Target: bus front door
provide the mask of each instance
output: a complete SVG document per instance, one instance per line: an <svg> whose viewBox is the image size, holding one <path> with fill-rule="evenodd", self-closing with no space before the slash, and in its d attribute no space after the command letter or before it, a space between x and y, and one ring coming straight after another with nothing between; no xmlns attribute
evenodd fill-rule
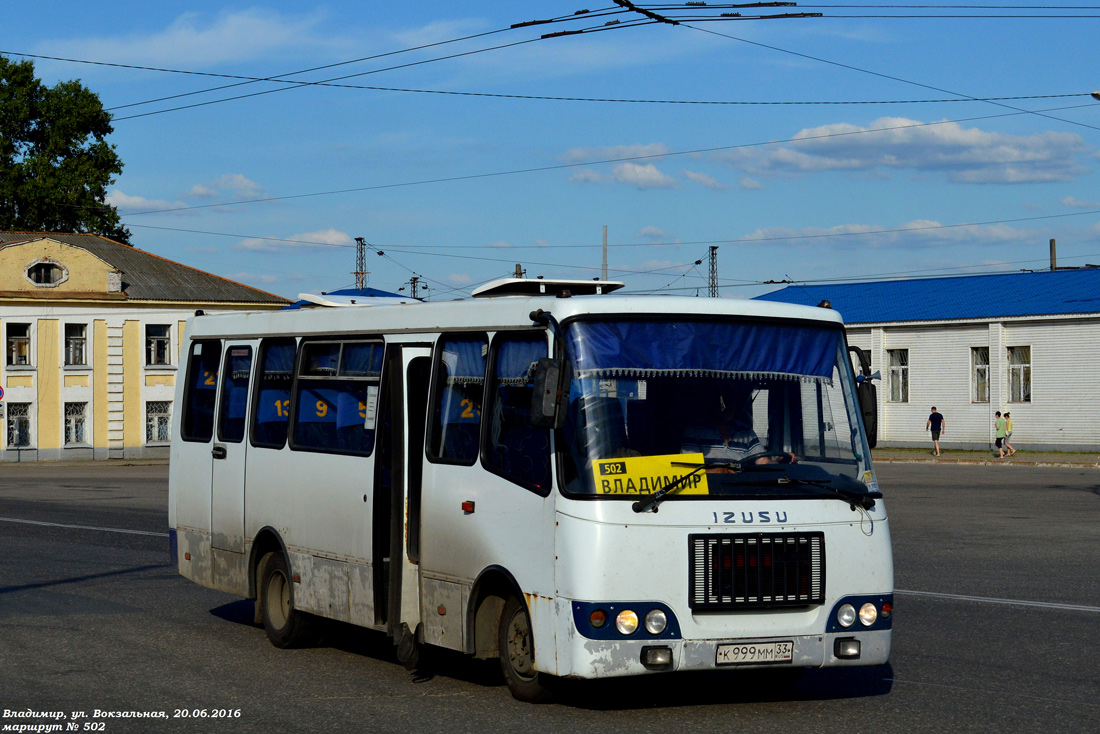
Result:
<svg viewBox="0 0 1100 734"><path fill-rule="evenodd" d="M249 387L253 357L253 346L246 344L227 342L225 346L223 361L219 375L217 418L212 453L211 536L213 548L240 554L244 554L244 507L246 432ZM219 579L220 585L234 582L230 579ZM226 564L226 570L241 564ZM247 594L247 579L243 577L244 588ZM215 575L222 565L215 563Z"/></svg>
<svg viewBox="0 0 1100 734"><path fill-rule="evenodd" d="M430 346L390 344L387 348L383 370L378 423L379 427L373 512L373 537L376 617L379 624L384 625L398 646L398 657L407 665L416 665L416 632L420 622L420 584L419 573L420 505L426 418L430 377Z"/></svg>

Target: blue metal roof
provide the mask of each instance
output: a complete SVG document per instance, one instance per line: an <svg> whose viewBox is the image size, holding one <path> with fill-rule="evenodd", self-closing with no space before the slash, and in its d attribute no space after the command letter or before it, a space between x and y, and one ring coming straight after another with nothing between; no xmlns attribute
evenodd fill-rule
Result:
<svg viewBox="0 0 1100 734"><path fill-rule="evenodd" d="M848 324L937 320L956 320L1067 314L1100 314L1100 267L1080 269L856 283L791 286L756 297L760 300L815 306L827 299Z"/></svg>

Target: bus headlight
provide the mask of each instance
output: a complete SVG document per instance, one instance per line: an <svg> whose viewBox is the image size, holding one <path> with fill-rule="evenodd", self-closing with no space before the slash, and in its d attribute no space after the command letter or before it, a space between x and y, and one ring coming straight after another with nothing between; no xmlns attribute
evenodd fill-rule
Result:
<svg viewBox="0 0 1100 734"><path fill-rule="evenodd" d="M859 618L861 623L865 626L869 627L874 624L878 617L878 611L873 603L868 602L862 605L859 612Z"/></svg>
<svg viewBox="0 0 1100 734"><path fill-rule="evenodd" d="M657 609L653 609L645 616L645 628L650 634L657 635L664 631L667 625L667 616L664 611Z"/></svg>
<svg viewBox="0 0 1100 734"><path fill-rule="evenodd" d="M837 620L840 625L845 628L849 627L855 622L856 616L855 608L850 604L845 603L837 611Z"/></svg>
<svg viewBox="0 0 1100 734"><path fill-rule="evenodd" d="M624 610L617 615L615 624L618 631L625 636L633 634L637 629L639 625L639 619L637 614L631 610Z"/></svg>

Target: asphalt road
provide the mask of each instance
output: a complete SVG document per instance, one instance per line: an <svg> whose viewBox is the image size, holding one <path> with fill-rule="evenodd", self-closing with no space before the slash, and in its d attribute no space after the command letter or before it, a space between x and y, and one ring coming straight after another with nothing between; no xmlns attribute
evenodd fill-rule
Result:
<svg viewBox="0 0 1100 734"><path fill-rule="evenodd" d="M251 626L251 603L199 587L177 576L166 561L166 466L66 465L0 463L0 726L51 723L9 713L63 711L62 726L110 732L599 731L917 732L1100 731L1100 573L1100 469L914 464L880 465L878 471L892 523L897 588L892 664L874 668L809 672L793 690L775 693L758 675L739 673L645 677L567 686L557 703L533 707L512 700L493 666L446 653L431 674L411 674L396 663L382 636L334 624L321 648L285 651L270 646L262 629ZM167 719L111 719L93 716L98 711L166 712ZM178 711L229 714L223 718L173 718Z"/></svg>

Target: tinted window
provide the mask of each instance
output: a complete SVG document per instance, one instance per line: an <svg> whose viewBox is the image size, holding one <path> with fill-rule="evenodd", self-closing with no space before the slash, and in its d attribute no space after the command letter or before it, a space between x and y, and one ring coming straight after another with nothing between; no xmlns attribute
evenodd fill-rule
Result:
<svg viewBox="0 0 1100 734"><path fill-rule="evenodd" d="M254 413L254 424L252 434L252 445L261 447L281 449L286 443L291 401L291 387L296 349L296 342L292 339L268 339L263 341L260 348L259 367Z"/></svg>
<svg viewBox="0 0 1100 734"><path fill-rule="evenodd" d="M213 433L215 400L221 351L221 342L214 340L204 340L193 343L189 355L184 410L181 428L182 438L187 441L205 442L211 440Z"/></svg>
<svg viewBox="0 0 1100 734"><path fill-rule="evenodd" d="M222 373L220 412L218 427L218 437L220 441L238 443L242 441L244 436L248 393L252 359L252 348L247 346L235 346L228 348Z"/></svg>
<svg viewBox="0 0 1100 734"><path fill-rule="evenodd" d="M494 343L486 444L483 449L482 459L486 468L524 487L543 494L549 493L550 473L549 430L532 427L530 420L533 386L534 363L540 358L548 356L545 337L540 333L516 335L498 335Z"/></svg>
<svg viewBox="0 0 1100 734"><path fill-rule="evenodd" d="M434 460L472 465L478 457L479 439L488 341L485 334L441 338L437 347L435 375L436 382L429 448L429 456Z"/></svg>
<svg viewBox="0 0 1100 734"><path fill-rule="evenodd" d="M292 449L369 455L373 447L379 384L384 346L381 342L316 342L303 344L298 376L294 385Z"/></svg>

